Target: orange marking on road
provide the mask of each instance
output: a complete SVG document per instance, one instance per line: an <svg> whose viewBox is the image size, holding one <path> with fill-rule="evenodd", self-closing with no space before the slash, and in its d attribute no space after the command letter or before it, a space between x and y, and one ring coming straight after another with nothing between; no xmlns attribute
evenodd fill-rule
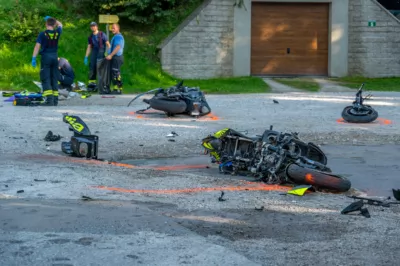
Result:
<svg viewBox="0 0 400 266"><path fill-rule="evenodd" d="M193 188L171 189L129 189L114 187L98 186L94 186L94 188L125 193L138 193L161 194L168 194L191 193L205 192L218 191L287 191L291 188L285 186L275 185L268 185L261 183L254 183L257 185L251 186L236 186L214 187L203 187Z"/></svg>
<svg viewBox="0 0 400 266"><path fill-rule="evenodd" d="M342 118L340 118L336 120L337 123L342 124L352 124L367 125L371 125L369 124L375 125L379 124L380 125L387 125L392 124L392 121L388 119L381 118L377 118L375 121L368 123L351 123L347 122Z"/></svg>

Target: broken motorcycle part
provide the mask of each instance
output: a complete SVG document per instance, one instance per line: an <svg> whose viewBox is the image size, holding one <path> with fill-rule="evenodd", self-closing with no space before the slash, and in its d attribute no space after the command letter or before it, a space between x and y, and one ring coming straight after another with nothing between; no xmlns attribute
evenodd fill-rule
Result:
<svg viewBox="0 0 400 266"><path fill-rule="evenodd" d="M142 113L147 110L151 108L162 111L167 114L168 117L178 114L184 114L197 117L206 115L210 113L211 109L206 101L204 93L197 87L191 87L183 86L183 80L176 85L166 89L160 88L155 89L138 95L133 99L129 102L128 106L135 100L143 95L148 94L155 92L154 96L150 99L145 99L142 101L150 105L148 108L137 111L137 113L141 112Z"/></svg>
<svg viewBox="0 0 400 266"><path fill-rule="evenodd" d="M368 105L364 105L364 100L368 99L372 96L371 95L367 95L367 96L363 98L362 96L363 88L365 84L363 82L356 94L356 98L354 102L353 100L352 106L347 106L343 109L342 113L342 117L346 122L353 123L368 123L372 122L378 118L378 113L375 109Z"/></svg>
<svg viewBox="0 0 400 266"><path fill-rule="evenodd" d="M351 196L346 196L353 199L357 199L362 201L366 204L370 205L386 207L390 207L391 204L400 204L400 202L386 201L369 198L365 197Z"/></svg>
<svg viewBox="0 0 400 266"><path fill-rule="evenodd" d="M225 128L210 135L203 139L201 144L210 155L212 163L218 163L220 172L224 174L238 175L243 174L254 177L256 180L271 184L293 183L301 185L311 185L316 189L328 190L338 192L344 192L349 190L351 186L350 181L344 177L333 174L327 164L327 158L323 151L316 145L310 142L306 143L299 139L297 132L291 133L285 133L274 131L272 125L269 130L265 130L263 134L252 137L248 136L230 128Z"/></svg>
<svg viewBox="0 0 400 266"><path fill-rule="evenodd" d="M396 200L400 201L400 189L392 189L393 195Z"/></svg>
<svg viewBox="0 0 400 266"><path fill-rule="evenodd" d="M69 125L69 130L74 132L74 134L69 142L62 142L61 146L63 152L69 155L77 157L84 157L94 159L98 159L98 145L99 139L97 135L92 135L87 125L83 121L82 119L77 116L71 116L66 113L63 116L63 121Z"/></svg>

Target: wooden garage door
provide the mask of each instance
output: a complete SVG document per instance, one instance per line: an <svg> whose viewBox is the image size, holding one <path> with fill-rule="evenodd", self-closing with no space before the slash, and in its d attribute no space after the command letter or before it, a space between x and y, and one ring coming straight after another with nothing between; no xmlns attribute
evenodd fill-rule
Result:
<svg viewBox="0 0 400 266"><path fill-rule="evenodd" d="M329 4L321 3L276 3L252 2L251 54L251 71L252 75L328 75L328 56Z"/></svg>

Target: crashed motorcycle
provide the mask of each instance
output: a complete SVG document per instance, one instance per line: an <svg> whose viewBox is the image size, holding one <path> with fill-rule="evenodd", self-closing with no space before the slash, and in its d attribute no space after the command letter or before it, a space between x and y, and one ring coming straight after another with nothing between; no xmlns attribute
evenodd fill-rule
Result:
<svg viewBox="0 0 400 266"><path fill-rule="evenodd" d="M206 137L202 141L202 145L206 151L212 158L212 163L219 163L219 172L232 175L243 174L254 177L259 181L263 181L269 184L277 184L290 183L311 185L317 189L330 191L343 192L347 191L351 188L351 184L349 180L345 178L331 173L331 169L327 165L327 157L320 148L311 142L307 143L300 140L297 133L283 133L273 130L272 125L269 130L265 130L263 134L255 137L250 137L232 129L226 128Z"/></svg>
<svg viewBox="0 0 400 266"><path fill-rule="evenodd" d="M352 106L347 106L343 109L342 113L342 117L346 122L353 123L368 123L372 122L378 118L378 112L373 108L369 105L364 105L364 100L370 99L372 95L370 94L363 98L362 94L364 85L364 83L363 83L358 90L356 94L356 98L353 102Z"/></svg>
<svg viewBox="0 0 400 266"><path fill-rule="evenodd" d="M161 111L165 112L169 116L180 114L184 114L192 116L203 116L208 114L212 111L206 100L203 92L197 87L191 87L183 86L183 81L181 81L177 84L167 89L159 88L137 95L136 97L129 102L128 107L129 107L131 103L140 97L146 94L155 93L151 99L143 99L143 103L144 102L150 106L145 109L137 111L137 113L142 113L147 110L151 108Z"/></svg>

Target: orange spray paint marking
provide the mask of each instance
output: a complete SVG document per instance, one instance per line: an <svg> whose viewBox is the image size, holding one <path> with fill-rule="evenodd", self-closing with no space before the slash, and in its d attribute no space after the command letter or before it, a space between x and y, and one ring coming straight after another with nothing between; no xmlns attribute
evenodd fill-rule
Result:
<svg viewBox="0 0 400 266"><path fill-rule="evenodd" d="M340 124L349 124L366 125L387 125L392 124L392 121L388 119L381 118L377 118L375 121L368 123L350 123L346 121L342 118L338 119L335 121Z"/></svg>
<svg viewBox="0 0 400 266"><path fill-rule="evenodd" d="M172 189L129 189L113 187L99 186L95 186L93 187L103 190L113 191L125 193L138 193L161 194L169 194L192 193L204 192L219 191L287 191L291 188L285 186L273 185L268 185L260 183L256 186L237 186L215 187L202 187L194 188Z"/></svg>

